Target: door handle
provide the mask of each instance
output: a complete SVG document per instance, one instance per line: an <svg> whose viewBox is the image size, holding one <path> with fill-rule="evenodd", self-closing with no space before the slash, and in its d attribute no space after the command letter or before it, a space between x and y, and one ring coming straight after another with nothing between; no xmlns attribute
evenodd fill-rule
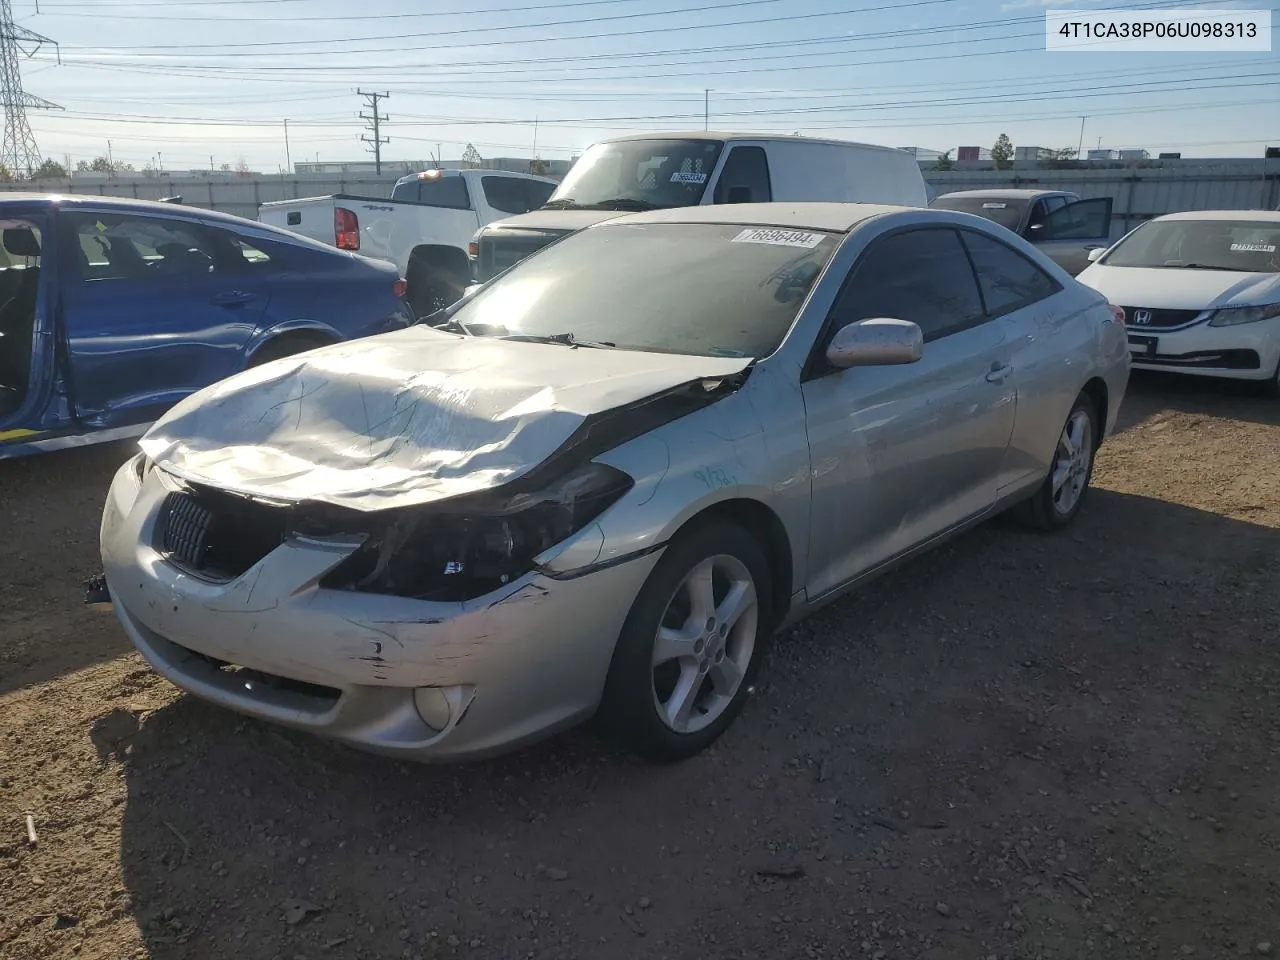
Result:
<svg viewBox="0 0 1280 960"><path fill-rule="evenodd" d="M991 383L998 384L1003 382L1012 373L1012 366L1008 364L993 364L991 368L985 376L986 381Z"/></svg>
<svg viewBox="0 0 1280 960"><path fill-rule="evenodd" d="M227 306L238 306L243 305L255 299L255 295L245 291L233 290L214 295L211 299L211 302L216 305Z"/></svg>

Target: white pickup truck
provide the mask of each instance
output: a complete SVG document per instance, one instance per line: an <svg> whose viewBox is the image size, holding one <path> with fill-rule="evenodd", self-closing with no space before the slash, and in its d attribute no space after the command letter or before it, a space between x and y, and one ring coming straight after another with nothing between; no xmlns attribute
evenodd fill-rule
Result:
<svg viewBox="0 0 1280 960"><path fill-rule="evenodd" d="M407 281L407 299L418 317L458 300L469 279L468 244L478 229L493 221L539 208L548 200L558 183L544 177L487 169L447 169L426 171L398 179L388 200L340 194L264 203L259 208L259 220L342 249L393 262Z"/></svg>

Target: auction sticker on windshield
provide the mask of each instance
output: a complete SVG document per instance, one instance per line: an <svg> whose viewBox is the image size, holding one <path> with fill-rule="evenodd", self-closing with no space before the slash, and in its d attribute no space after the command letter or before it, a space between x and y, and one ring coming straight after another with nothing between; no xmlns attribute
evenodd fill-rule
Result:
<svg viewBox="0 0 1280 960"><path fill-rule="evenodd" d="M769 228L747 228L732 239L733 243L754 243L778 245L812 249L818 246L823 241L823 235L809 232Z"/></svg>
<svg viewBox="0 0 1280 960"><path fill-rule="evenodd" d="M669 182L676 183L699 184L705 184L708 178L706 173L681 172L677 172L672 174Z"/></svg>
<svg viewBox="0 0 1280 960"><path fill-rule="evenodd" d="M1229 249L1233 252L1250 252L1273 253L1278 249L1275 245L1262 243L1231 243Z"/></svg>

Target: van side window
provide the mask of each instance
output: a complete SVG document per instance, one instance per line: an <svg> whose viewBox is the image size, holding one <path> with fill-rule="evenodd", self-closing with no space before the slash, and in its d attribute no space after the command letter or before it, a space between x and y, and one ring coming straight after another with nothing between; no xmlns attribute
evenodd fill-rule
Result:
<svg viewBox="0 0 1280 960"><path fill-rule="evenodd" d="M756 146L739 146L732 149L725 162L715 189L714 203L745 202L758 203L772 201L771 184L767 159L764 148Z"/></svg>

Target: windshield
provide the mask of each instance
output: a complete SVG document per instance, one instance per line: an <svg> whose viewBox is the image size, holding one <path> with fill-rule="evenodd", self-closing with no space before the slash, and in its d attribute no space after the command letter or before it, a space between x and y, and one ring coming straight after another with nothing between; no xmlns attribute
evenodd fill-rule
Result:
<svg viewBox="0 0 1280 960"><path fill-rule="evenodd" d="M839 243L840 235L812 230L713 224L611 224L578 232L521 262L466 301L450 317L475 335L547 338L646 351L694 355L762 358L781 344L809 291Z"/></svg>
<svg viewBox="0 0 1280 960"><path fill-rule="evenodd" d="M1152 221L1139 227L1117 245L1101 262L1114 267L1181 268L1210 269L1241 272L1280 272L1280 217L1275 222L1255 221L1195 220Z"/></svg>
<svg viewBox="0 0 1280 960"><path fill-rule="evenodd" d="M546 205L555 207L645 209L691 206L699 204L723 145L720 141L649 139L600 143L589 148L573 166Z"/></svg>
<svg viewBox="0 0 1280 960"><path fill-rule="evenodd" d="M963 212L977 215L994 222L1010 230L1016 231L1027 205L1027 201L976 197L950 197L944 196L936 199L929 205L933 208Z"/></svg>

